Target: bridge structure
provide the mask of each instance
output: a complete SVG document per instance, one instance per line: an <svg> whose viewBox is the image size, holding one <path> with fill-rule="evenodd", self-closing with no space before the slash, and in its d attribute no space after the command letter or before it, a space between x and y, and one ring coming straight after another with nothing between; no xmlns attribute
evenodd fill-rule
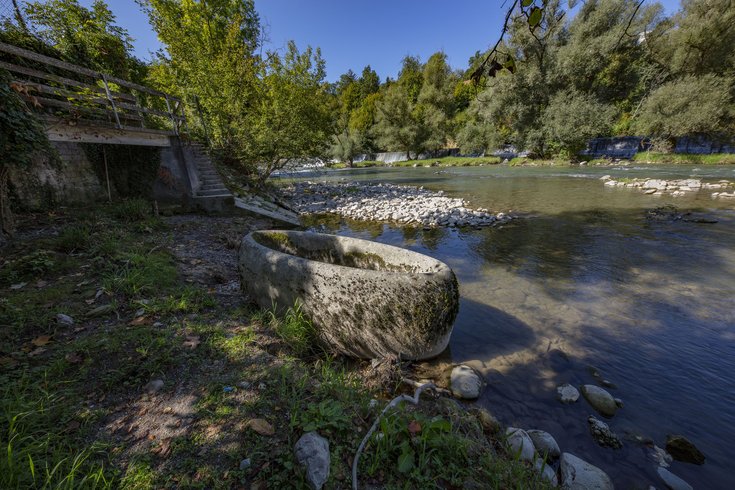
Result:
<svg viewBox="0 0 735 490"><path fill-rule="evenodd" d="M127 145L157 147L161 149L161 165L158 178L151 190L151 198L163 200L182 200L208 209L221 207L225 203L232 201L233 196L227 189L203 145L190 141L183 101L167 93L15 46L0 42L0 68L10 72L12 79L11 86L27 103L28 107L36 113L45 125L48 138L52 143L94 143L106 145Z"/></svg>

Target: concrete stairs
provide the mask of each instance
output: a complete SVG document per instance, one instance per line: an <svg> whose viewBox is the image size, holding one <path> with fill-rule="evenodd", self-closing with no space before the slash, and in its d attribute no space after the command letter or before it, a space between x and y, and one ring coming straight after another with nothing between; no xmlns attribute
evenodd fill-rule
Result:
<svg viewBox="0 0 735 490"><path fill-rule="evenodd" d="M194 200L200 208L207 210L221 210L225 202L232 202L233 196L231 192L225 186L222 179L211 160L204 146L198 143L189 143L188 148L193 156L200 184L199 188L194 191Z"/></svg>

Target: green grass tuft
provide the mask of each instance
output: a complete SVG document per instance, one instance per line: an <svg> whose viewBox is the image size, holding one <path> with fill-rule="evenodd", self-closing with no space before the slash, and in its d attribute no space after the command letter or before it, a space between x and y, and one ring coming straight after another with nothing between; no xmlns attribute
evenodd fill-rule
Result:
<svg viewBox="0 0 735 490"><path fill-rule="evenodd" d="M668 153L646 152L640 152L635 155L634 161L641 163L660 164L684 164L707 165L718 165L735 164L735 154L680 154Z"/></svg>

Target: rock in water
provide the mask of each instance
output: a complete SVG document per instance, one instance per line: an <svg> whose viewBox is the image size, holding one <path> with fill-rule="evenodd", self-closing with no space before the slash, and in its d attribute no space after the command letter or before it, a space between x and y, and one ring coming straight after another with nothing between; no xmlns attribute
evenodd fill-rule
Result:
<svg viewBox="0 0 735 490"><path fill-rule="evenodd" d="M607 424L591 415L588 419L590 426L590 430L595 441L600 445L610 447L614 449L618 449L622 447L622 443L616 434L612 432Z"/></svg>
<svg viewBox="0 0 735 490"><path fill-rule="evenodd" d="M320 490L328 479L330 468L330 461L329 444L327 440L322 437L316 432L312 431L304 434L297 442L294 448L296 459L305 468L307 480L313 490Z"/></svg>
<svg viewBox="0 0 735 490"><path fill-rule="evenodd" d="M618 408L619 408L611 394L604 389L594 385L583 385L581 388L581 393L594 409L604 416L609 417L614 416Z"/></svg>
<svg viewBox="0 0 735 490"><path fill-rule="evenodd" d="M686 482L663 467L658 467L658 473L661 478L665 482L666 486L672 490L693 490L693 487Z"/></svg>
<svg viewBox="0 0 735 490"><path fill-rule="evenodd" d="M562 403L573 403L577 401L579 397L579 392L576 388L571 385L567 383L557 387L557 392L559 399Z"/></svg>
<svg viewBox="0 0 735 490"><path fill-rule="evenodd" d="M535 458L535 447L532 440L526 432L522 429L511 427L506 428L506 442L513 457L519 455L519 460L533 462Z"/></svg>
<svg viewBox="0 0 735 490"><path fill-rule="evenodd" d="M675 460L700 465L704 464L705 460L705 456L695 445L682 435L667 435L666 450Z"/></svg>
<svg viewBox="0 0 735 490"><path fill-rule="evenodd" d="M614 490L613 482L605 472L598 468L569 453L562 453L560 466L562 488L566 489L583 490Z"/></svg>
<svg viewBox="0 0 735 490"><path fill-rule="evenodd" d="M561 453L558 445L553 436L547 432L540 430L528 430L527 433L531 439L537 452L541 457L546 456L547 461L552 461L558 459Z"/></svg>
<svg viewBox="0 0 735 490"><path fill-rule="evenodd" d="M480 392L482 385L482 381L479 375L471 368L465 365L459 365L454 368L451 373L451 390L455 397L466 399L475 399L479 397Z"/></svg>

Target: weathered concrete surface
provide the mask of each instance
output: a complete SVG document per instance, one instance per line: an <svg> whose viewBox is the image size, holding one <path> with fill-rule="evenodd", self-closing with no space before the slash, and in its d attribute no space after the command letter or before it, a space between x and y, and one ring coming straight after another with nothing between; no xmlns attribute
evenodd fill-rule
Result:
<svg viewBox="0 0 735 490"><path fill-rule="evenodd" d="M314 233L270 230L253 232L243 238L239 255L239 271L243 288L262 308L270 308L275 303L280 310L291 307L298 301L317 329L320 341L336 351L356 357L369 358L397 355L404 359L424 359L436 356L447 346L458 307L458 286L454 273L447 265L430 257L400 248L359 239Z"/></svg>

